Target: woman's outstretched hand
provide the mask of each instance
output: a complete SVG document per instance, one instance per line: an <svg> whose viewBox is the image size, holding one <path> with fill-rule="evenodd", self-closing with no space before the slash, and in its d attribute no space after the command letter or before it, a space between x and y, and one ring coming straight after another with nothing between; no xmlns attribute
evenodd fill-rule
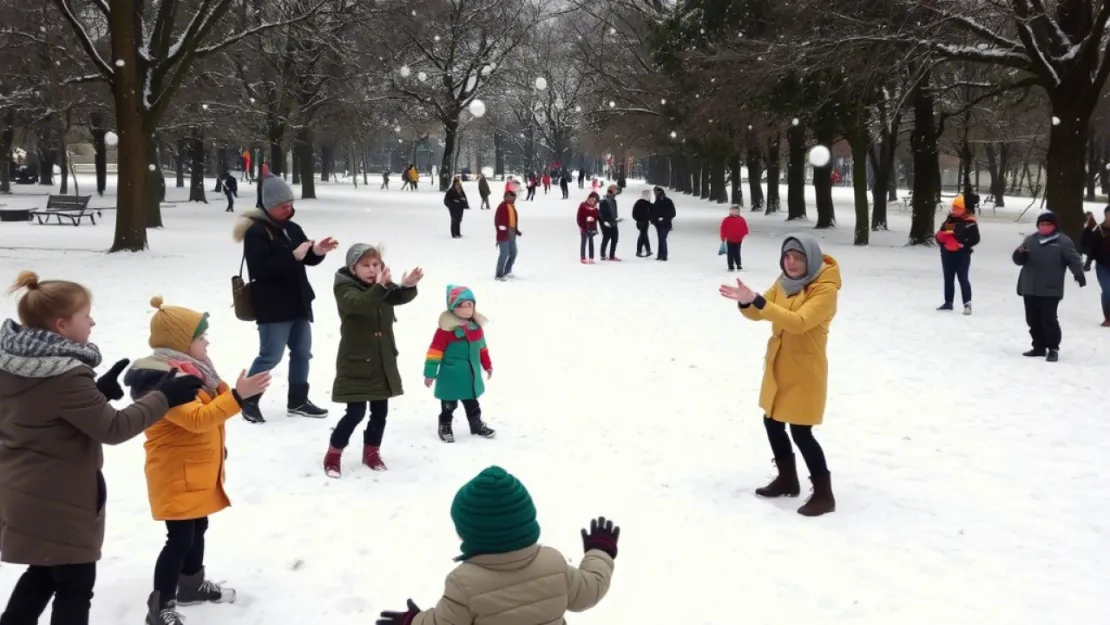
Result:
<svg viewBox="0 0 1110 625"><path fill-rule="evenodd" d="M736 279L736 286L732 286L725 284L720 285L719 290L721 296L744 305L751 304L758 294L747 286L739 279Z"/></svg>

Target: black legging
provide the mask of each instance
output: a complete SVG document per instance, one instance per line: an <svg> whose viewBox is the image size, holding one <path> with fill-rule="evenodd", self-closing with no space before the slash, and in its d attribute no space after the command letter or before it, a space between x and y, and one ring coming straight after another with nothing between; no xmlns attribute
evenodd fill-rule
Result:
<svg viewBox="0 0 1110 625"><path fill-rule="evenodd" d="M602 258L611 258L615 257L616 246L619 239L619 230L617 226L601 226L602 240L600 250Z"/></svg>
<svg viewBox="0 0 1110 625"><path fill-rule="evenodd" d="M66 564L51 566L30 566L15 584L7 608L0 617L0 623L18 625L38 623L41 616L53 598L51 624L87 625L96 577L96 562L77 564Z"/></svg>
<svg viewBox="0 0 1110 625"><path fill-rule="evenodd" d="M158 591L163 602L176 597L180 575L194 575L200 571L204 563L205 541L204 536L208 526L208 517L202 517L197 519L177 521L166 521L167 533L166 542L157 560L154 575L154 590Z"/></svg>
<svg viewBox="0 0 1110 625"><path fill-rule="evenodd" d="M829 472L823 450L815 439L812 432L812 426L790 424L790 437L786 431L786 424L769 418L765 416L763 420L771 448L776 459L789 457L793 455L791 439L798 448L803 458L811 476L823 476Z"/></svg>
<svg viewBox="0 0 1110 625"><path fill-rule="evenodd" d="M450 229L452 237L461 237L461 224L463 217L463 208L459 207L453 207L449 209L451 225Z"/></svg>

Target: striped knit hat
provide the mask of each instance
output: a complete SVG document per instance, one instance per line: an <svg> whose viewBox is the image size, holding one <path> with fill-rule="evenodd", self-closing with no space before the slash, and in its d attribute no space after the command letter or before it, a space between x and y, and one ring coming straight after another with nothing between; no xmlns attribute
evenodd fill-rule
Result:
<svg viewBox="0 0 1110 625"><path fill-rule="evenodd" d="M446 291L446 303L448 311L452 311L461 303L465 301L476 302L473 292L467 287L459 285L448 285Z"/></svg>
<svg viewBox="0 0 1110 625"><path fill-rule="evenodd" d="M463 486L457 493L452 503L450 513L458 535L462 540L458 561L466 560L475 555L505 553L523 549L537 543L540 535L540 527L536 519L536 510L531 496L520 481L500 467L492 465Z"/></svg>

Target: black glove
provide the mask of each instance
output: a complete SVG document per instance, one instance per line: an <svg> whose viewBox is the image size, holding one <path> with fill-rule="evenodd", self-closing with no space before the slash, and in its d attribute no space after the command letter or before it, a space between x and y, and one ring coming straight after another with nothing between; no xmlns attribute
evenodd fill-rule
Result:
<svg viewBox="0 0 1110 625"><path fill-rule="evenodd" d="M585 528L581 530L584 549L587 552L593 549L601 550L606 553L612 558L616 559L618 550L617 545L620 534L620 528L602 516L590 521L589 533Z"/></svg>
<svg viewBox="0 0 1110 625"><path fill-rule="evenodd" d="M1086 278L1084 274L1080 273L1075 276L1075 280L1081 289L1086 286Z"/></svg>
<svg viewBox="0 0 1110 625"><path fill-rule="evenodd" d="M421 611L411 599L407 599L407 612L384 611L380 613L381 618L376 621L376 625L409 625L413 620Z"/></svg>
<svg viewBox="0 0 1110 625"><path fill-rule="evenodd" d="M1092 259L1088 259L1085 264L1083 268L1085 272L1087 272L1091 271L1092 267Z"/></svg>
<svg viewBox="0 0 1110 625"><path fill-rule="evenodd" d="M169 373L160 380L153 390L163 393L171 409L193 401L203 386L203 380L191 375L176 377L177 369L171 369Z"/></svg>
<svg viewBox="0 0 1110 625"><path fill-rule="evenodd" d="M124 392L118 381L119 374L130 364L130 359L123 359L118 362L95 382L98 391L109 400L118 400L124 398Z"/></svg>

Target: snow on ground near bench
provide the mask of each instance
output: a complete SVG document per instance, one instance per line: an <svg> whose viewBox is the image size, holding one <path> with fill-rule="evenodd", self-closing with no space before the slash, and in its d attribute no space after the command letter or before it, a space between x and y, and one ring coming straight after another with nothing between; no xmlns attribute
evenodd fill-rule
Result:
<svg viewBox="0 0 1110 625"><path fill-rule="evenodd" d="M717 228L726 208L675 195L678 211L669 264L634 258L635 226L622 225L619 264L579 265L574 212L586 192L572 187L573 200L561 201L558 192L519 204L522 231L516 283L494 283L493 211L479 211L473 182L461 240L451 240L439 192L381 191L368 187L318 183L319 201L298 202L297 218L311 237L336 236L342 244L383 242L395 275L420 264L427 272L418 300L398 311L397 334L407 393L392 402L383 453L391 471L375 475L357 465L357 433L341 481L326 479L319 464L341 407L325 422L283 417L286 365L264 404L270 423L229 422L228 490L234 507L214 517L208 540L208 571L239 589L237 605L185 608L190 624L366 624L382 609L402 609L410 595L423 608L434 606L458 545L447 513L454 491L482 467L498 462L521 477L537 501L544 540L577 562L581 551L578 529L594 515L608 515L624 528L613 590L599 608L569 619L580 625L681 621L693 625L736 623L1003 623L1007 625L1088 622L1110 609L1105 465L1110 446L1110 423L1100 407L1110 375L1110 332L1101 328L1096 281L1081 291L1070 280L1061 313L1065 341L1058 365L1019 357L1028 343L1010 252L1032 228L1034 210L1012 223L1027 201L983 218L983 242L973 258L975 316L937 313L942 284L937 249L904 248L909 216L892 211L892 232L875 233L870 248L852 247L851 189L837 188L839 229L814 233L843 266L844 286L829 345L831 368L827 424L817 433L828 454L839 510L812 521L793 513L803 499L771 502L750 494L772 471L757 404L768 325L744 321L716 289L730 277L717 253ZM0 275L7 281L23 268L87 283L95 292L96 340L110 363L145 354L151 295L212 313L213 360L230 381L256 354L255 330L232 316L229 281L241 258L221 196L211 193L209 206L181 202L165 207L166 230L150 232L151 252L109 255L114 215L93 228L0 223ZM472 286L486 316L495 375L482 402L497 439L441 444L433 433L438 404L420 383L423 358L449 282ZM107 450L108 529L92 618L93 625L140 623L164 529L148 517L141 439ZM316 401L328 402L338 335L331 285L341 252L309 272L317 294L312 380ZM745 280L762 289L774 280L782 235L812 226L745 212L754 234L744 243ZM11 207L46 203L38 186L0 199ZM6 597L22 568L0 566L0 596ZM627 220L641 184L621 195L620 211ZM254 186L241 184L240 207L253 205ZM14 315L14 301L5 298L0 313ZM186 189L169 189L170 200L185 198ZM112 206L111 192L90 205Z"/></svg>

